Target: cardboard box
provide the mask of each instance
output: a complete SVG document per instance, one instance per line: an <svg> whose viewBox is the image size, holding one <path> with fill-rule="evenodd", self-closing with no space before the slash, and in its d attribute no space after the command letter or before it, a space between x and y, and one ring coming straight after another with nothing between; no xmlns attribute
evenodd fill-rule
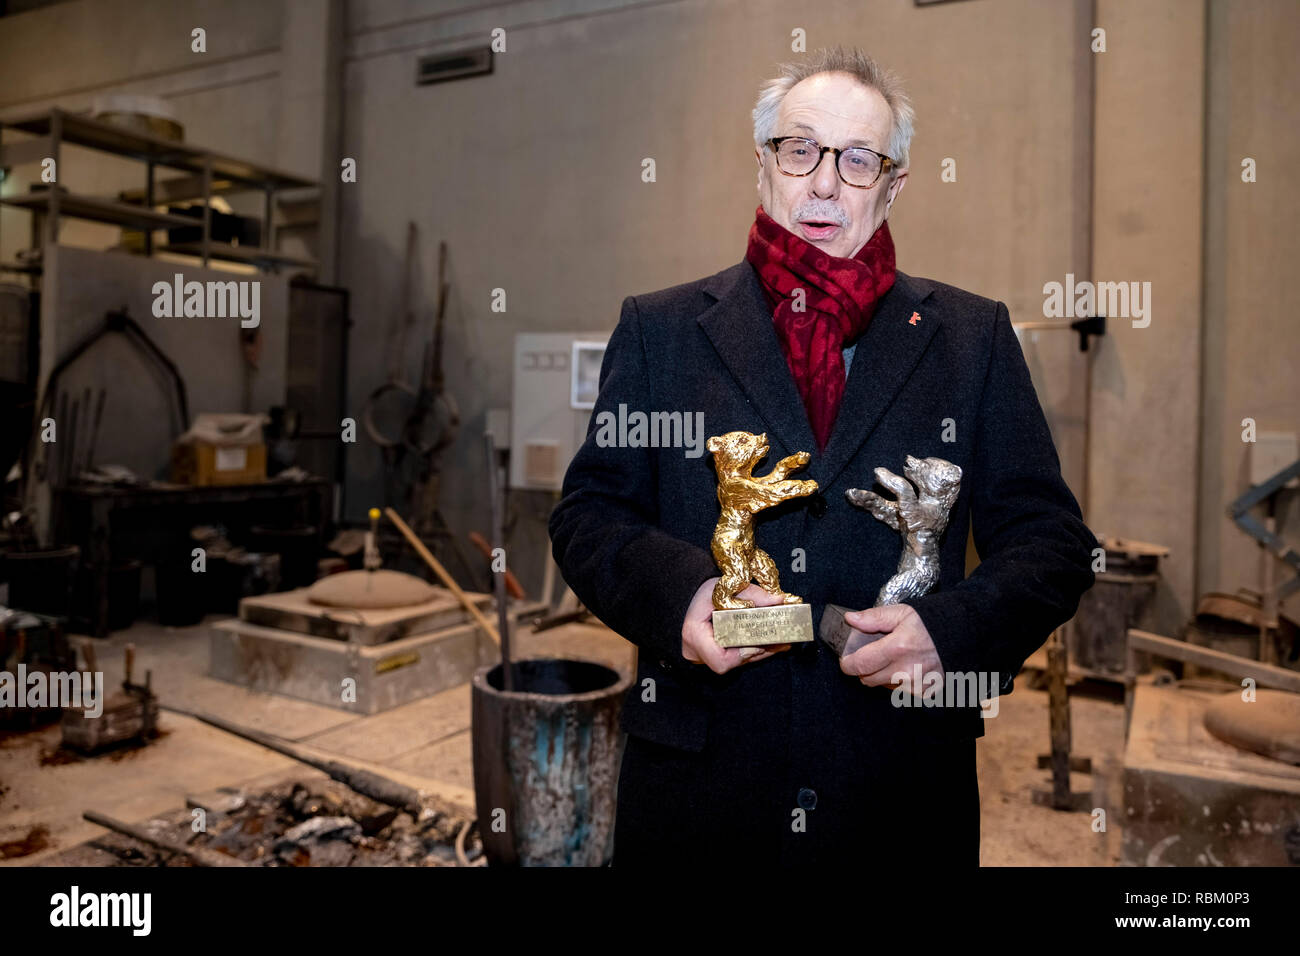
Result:
<svg viewBox="0 0 1300 956"><path fill-rule="evenodd" d="M201 486L247 484L264 482L266 478L266 447L264 443L241 445L218 445L204 442L176 443L171 450L171 479L174 483Z"/></svg>

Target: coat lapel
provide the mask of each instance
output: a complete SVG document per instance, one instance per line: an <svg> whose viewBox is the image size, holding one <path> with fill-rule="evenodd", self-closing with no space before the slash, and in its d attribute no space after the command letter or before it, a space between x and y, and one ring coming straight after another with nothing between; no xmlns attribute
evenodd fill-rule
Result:
<svg viewBox="0 0 1300 956"><path fill-rule="evenodd" d="M827 448L819 455L807 415L784 357L757 275L747 261L715 275L703 289L719 300L697 318L723 361L774 437L778 437L787 452L808 451L813 456L806 474L826 489L849 463L893 403L941 322L938 313L918 309L931 290L928 284L899 272L893 287L880 302L870 324L858 341L839 413ZM913 312L920 310L921 318L915 325L910 322Z"/></svg>
<svg viewBox="0 0 1300 956"><path fill-rule="evenodd" d="M848 464L894 402L941 322L938 312L919 308L930 292L929 284L898 272L894 285L881 300L869 325L860 338L851 364L843 398L829 442L820 461L813 469L813 475L824 488L828 487ZM916 311L921 317L912 325L911 318Z"/></svg>
<svg viewBox="0 0 1300 956"><path fill-rule="evenodd" d="M719 356L766 424L770 440L777 437L788 453L807 451L816 456L816 444L803 404L779 343L772 318L756 274L747 261L717 274L704 288L717 302L698 317L698 322L712 342Z"/></svg>

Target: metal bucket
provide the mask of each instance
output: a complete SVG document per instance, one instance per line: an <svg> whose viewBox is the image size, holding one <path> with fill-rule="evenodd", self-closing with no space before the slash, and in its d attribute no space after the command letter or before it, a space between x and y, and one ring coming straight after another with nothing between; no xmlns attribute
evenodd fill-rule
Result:
<svg viewBox="0 0 1300 956"><path fill-rule="evenodd" d="M1130 556L1125 551L1106 548L1106 571L1097 574L1094 586L1082 596L1073 624L1067 629L1071 665L1103 673L1118 674L1124 672L1128 628L1138 626L1155 595L1159 580L1157 557L1151 556Z"/></svg>
<svg viewBox="0 0 1300 956"><path fill-rule="evenodd" d="M567 659L539 659L513 662L514 691L504 692L501 664L479 668L472 682L473 761L479 832L489 864L505 866L600 866L607 863L612 853L616 782L624 744L618 721L623 696L633 679L598 663Z"/></svg>
<svg viewBox="0 0 1300 956"><path fill-rule="evenodd" d="M5 558L6 570L10 585L8 603L10 607L48 616L71 617L73 588L79 563L80 549L75 546L27 552L11 552Z"/></svg>

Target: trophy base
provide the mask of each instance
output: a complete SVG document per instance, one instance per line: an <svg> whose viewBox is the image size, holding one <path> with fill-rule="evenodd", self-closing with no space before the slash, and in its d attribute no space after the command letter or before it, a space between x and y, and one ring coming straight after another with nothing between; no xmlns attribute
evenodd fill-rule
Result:
<svg viewBox="0 0 1300 956"><path fill-rule="evenodd" d="M808 642L814 641L810 605L802 603L747 609L714 610L712 617L715 639L721 647L745 647Z"/></svg>
<svg viewBox="0 0 1300 956"><path fill-rule="evenodd" d="M822 642L831 648L839 657L843 657L880 638L881 634L867 634L849 625L844 615L854 609L828 603L825 608L819 627L819 636Z"/></svg>

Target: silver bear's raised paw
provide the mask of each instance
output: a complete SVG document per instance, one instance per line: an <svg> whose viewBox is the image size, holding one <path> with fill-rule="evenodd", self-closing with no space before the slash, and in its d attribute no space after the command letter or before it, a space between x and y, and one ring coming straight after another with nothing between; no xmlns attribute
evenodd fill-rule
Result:
<svg viewBox="0 0 1300 956"><path fill-rule="evenodd" d="M959 492L962 473L961 468L940 458L918 459L909 455L905 462L903 478L882 467L875 469L877 481L896 495L897 500L891 501L867 489L848 489L845 496L850 503L867 511L903 536L905 545L897 571L879 592L875 606L900 603L928 592L939 581L939 544Z"/></svg>

